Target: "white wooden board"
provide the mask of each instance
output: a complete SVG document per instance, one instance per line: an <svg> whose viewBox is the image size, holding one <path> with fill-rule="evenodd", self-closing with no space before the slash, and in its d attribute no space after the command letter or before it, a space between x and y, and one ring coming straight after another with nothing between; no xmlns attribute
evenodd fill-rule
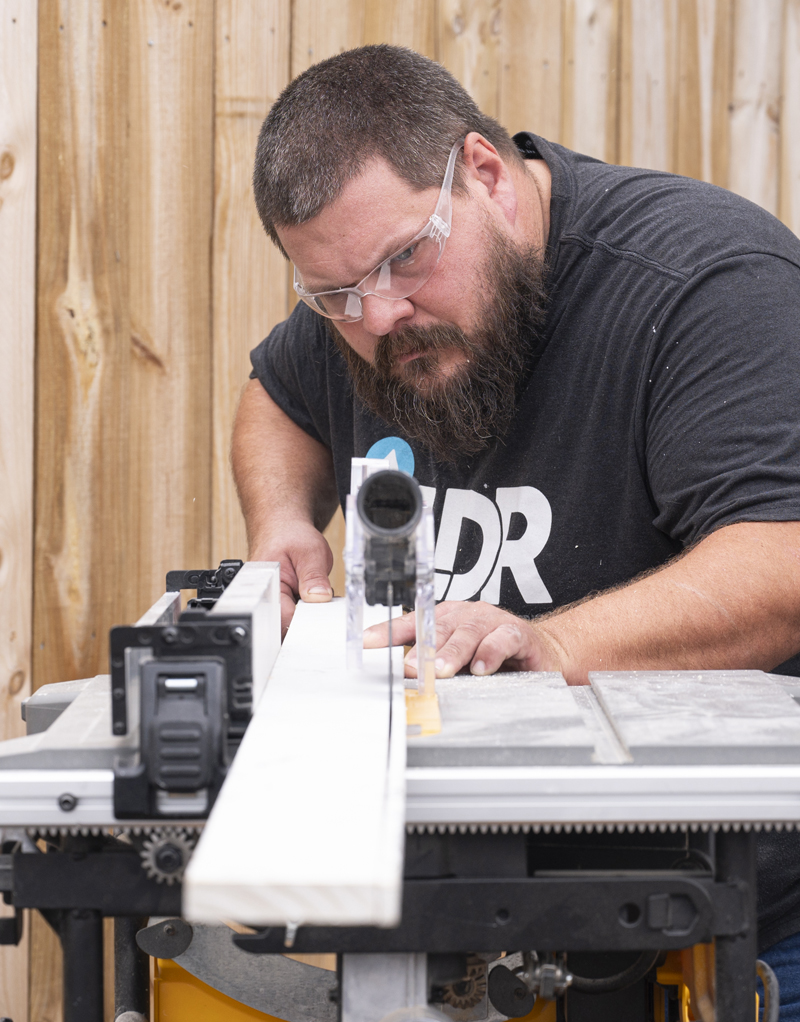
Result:
<svg viewBox="0 0 800 1022"><path fill-rule="evenodd" d="M265 690L188 868L184 884L184 913L187 919L208 922L229 919L260 925L306 924L395 926L399 921L405 820L405 715L401 646L393 652L394 684L391 742L387 650L365 651L363 672L348 671L345 666L345 605L343 599L327 604L300 604ZM387 611L365 608L365 627Z"/></svg>

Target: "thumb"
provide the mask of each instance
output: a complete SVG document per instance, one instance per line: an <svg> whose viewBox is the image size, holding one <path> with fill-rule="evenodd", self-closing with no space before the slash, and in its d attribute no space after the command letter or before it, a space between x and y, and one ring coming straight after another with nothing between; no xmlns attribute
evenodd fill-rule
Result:
<svg viewBox="0 0 800 1022"><path fill-rule="evenodd" d="M300 598L305 602L326 602L332 599L333 593L328 576L327 565L322 558L312 558L301 565L296 566Z"/></svg>

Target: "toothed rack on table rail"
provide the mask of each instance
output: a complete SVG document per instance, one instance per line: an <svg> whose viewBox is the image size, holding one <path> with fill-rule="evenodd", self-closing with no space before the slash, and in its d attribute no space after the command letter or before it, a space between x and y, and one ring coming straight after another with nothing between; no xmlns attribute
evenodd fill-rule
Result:
<svg viewBox="0 0 800 1022"><path fill-rule="evenodd" d="M344 602L301 606L281 648L277 564L231 562L213 571L170 572L167 593L136 624L111 633L111 676L46 686L25 702L28 736L0 743L0 887L17 916L0 922L1 941L18 943L22 908L37 908L59 934L64 952L64 1022L101 1022L103 999L102 917L116 917L116 1010L149 1015L147 952L155 959L162 994L171 968L235 1008L217 1008L207 1018L279 1018L294 1022L375 1022L397 1011L393 1018L630 1020L697 1018L753 1022L755 997L755 838L761 829L793 828L800 820L800 682L755 671L594 673L589 688L569 688L559 674L504 674L437 681L442 732L407 737L401 651L365 651L361 670L346 668ZM287 952L338 955L336 973L285 957ZM693 975L674 974L679 951L692 948ZM197 589L197 597L180 613L181 588ZM387 611L368 607L367 624ZM234 933L222 920L244 923Z"/></svg>

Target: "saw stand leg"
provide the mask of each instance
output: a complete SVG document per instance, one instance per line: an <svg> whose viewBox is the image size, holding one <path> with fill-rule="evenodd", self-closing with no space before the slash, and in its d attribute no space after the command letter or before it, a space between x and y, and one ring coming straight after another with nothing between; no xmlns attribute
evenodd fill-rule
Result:
<svg viewBox="0 0 800 1022"><path fill-rule="evenodd" d="M114 949L115 1019L128 1013L137 1014L146 1019L149 1013L149 958L138 946L135 938L138 931L146 927L148 922L147 917L114 917Z"/></svg>
<svg viewBox="0 0 800 1022"><path fill-rule="evenodd" d="M731 937L717 937L715 941L716 963L716 1017L727 1022L752 1022L755 1007L757 943L756 904L756 855L755 832L726 832L718 831L715 837L716 882L737 882L746 884L746 914L747 926L744 933Z"/></svg>
<svg viewBox="0 0 800 1022"><path fill-rule="evenodd" d="M84 909L66 909L62 910L45 910L41 913L58 935L61 943L63 955L63 1022L104 1022L103 1001L103 922L100 911Z"/></svg>

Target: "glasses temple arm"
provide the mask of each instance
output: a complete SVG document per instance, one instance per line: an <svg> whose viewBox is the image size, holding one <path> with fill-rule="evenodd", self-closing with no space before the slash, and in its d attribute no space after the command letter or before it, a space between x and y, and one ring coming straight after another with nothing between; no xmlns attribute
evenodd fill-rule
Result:
<svg viewBox="0 0 800 1022"><path fill-rule="evenodd" d="M442 232L445 236L449 236L452 216L452 198L451 194L456 158L464 143L465 139L463 138L453 146L449 155L446 171L436 208L431 218L434 223Z"/></svg>

